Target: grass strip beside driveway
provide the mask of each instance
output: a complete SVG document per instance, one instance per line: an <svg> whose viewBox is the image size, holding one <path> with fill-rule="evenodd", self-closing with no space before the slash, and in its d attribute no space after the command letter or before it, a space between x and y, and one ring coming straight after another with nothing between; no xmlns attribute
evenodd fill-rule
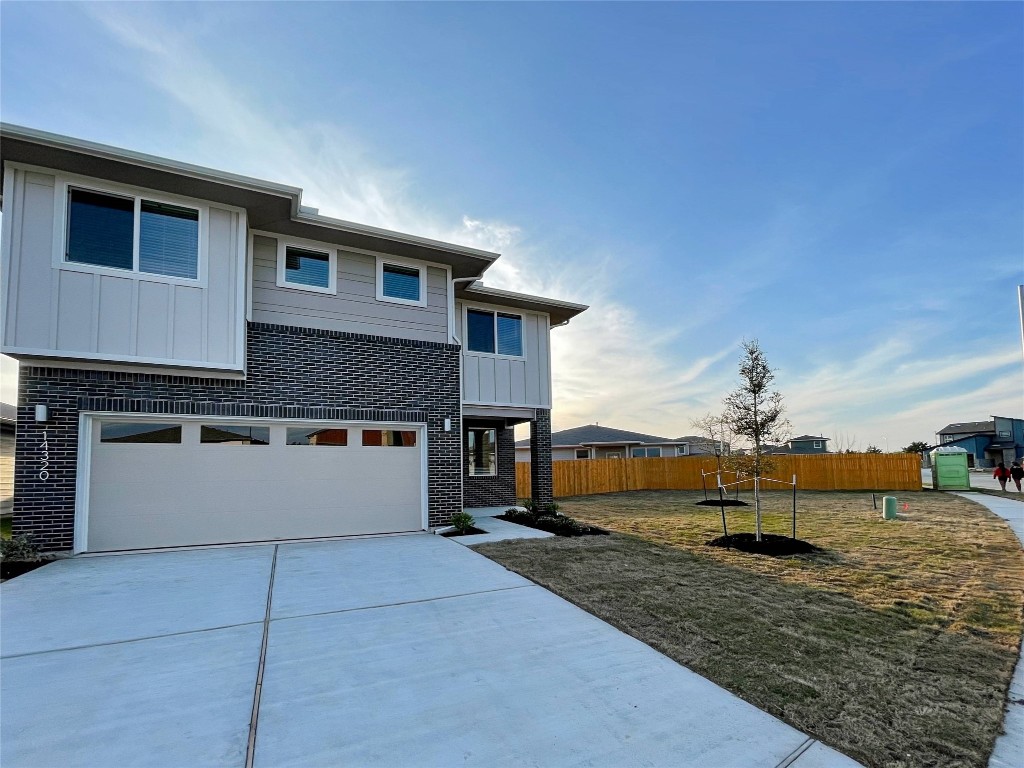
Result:
<svg viewBox="0 0 1024 768"><path fill-rule="evenodd" d="M718 510L692 506L702 495L685 492L642 492L576 498L563 503L565 513L630 535L500 542L475 549L550 589L781 719L867 764L880 766L985 765L1000 726L1004 701L1020 638L1024 559L1012 532L988 511L967 500L941 493L900 494L911 505L901 521L881 522L868 494L802 494L801 537L827 549L823 555L775 560L702 545L720 531ZM770 500L766 529L782 526L785 500L780 495ZM730 521L738 532L751 513L739 507Z"/></svg>

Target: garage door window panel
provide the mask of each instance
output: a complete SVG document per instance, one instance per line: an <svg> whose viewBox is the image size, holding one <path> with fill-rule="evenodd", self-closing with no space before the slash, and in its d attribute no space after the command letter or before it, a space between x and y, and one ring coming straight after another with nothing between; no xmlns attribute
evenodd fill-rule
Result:
<svg viewBox="0 0 1024 768"><path fill-rule="evenodd" d="M200 443L207 444L241 446L264 446L270 444L270 428L265 426L232 425L220 424L213 425L202 425L200 431Z"/></svg>
<svg viewBox="0 0 1024 768"><path fill-rule="evenodd" d="M362 434L362 446L367 447L416 447L416 432L412 430L383 430L363 429Z"/></svg>
<svg viewBox="0 0 1024 768"><path fill-rule="evenodd" d="M150 423L133 423L107 422L100 425L100 442L116 444L182 444L182 426L178 424L173 425Z"/></svg>
<svg viewBox="0 0 1024 768"><path fill-rule="evenodd" d="M305 445L327 447L342 447L348 445L348 430L344 428L324 427L287 427L286 440L288 446Z"/></svg>

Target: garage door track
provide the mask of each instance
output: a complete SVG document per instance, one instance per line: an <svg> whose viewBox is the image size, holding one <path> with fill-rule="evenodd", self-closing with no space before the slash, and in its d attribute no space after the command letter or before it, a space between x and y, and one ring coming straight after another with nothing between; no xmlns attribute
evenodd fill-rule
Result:
<svg viewBox="0 0 1024 768"><path fill-rule="evenodd" d="M315 766L338 765L439 766L565 765L842 766L855 764L542 588L446 538L418 535L86 557L60 561L4 584L0 641L3 710L0 716L0 762L7 768L18 766Z"/></svg>

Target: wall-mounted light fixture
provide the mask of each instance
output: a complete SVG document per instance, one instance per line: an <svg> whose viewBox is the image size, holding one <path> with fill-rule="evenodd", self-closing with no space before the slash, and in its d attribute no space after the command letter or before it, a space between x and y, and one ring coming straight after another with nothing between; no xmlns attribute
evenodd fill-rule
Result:
<svg viewBox="0 0 1024 768"><path fill-rule="evenodd" d="M452 423L451 418L444 418L444 429L446 432L450 432L452 428Z"/></svg>
<svg viewBox="0 0 1024 768"><path fill-rule="evenodd" d="M35 407L35 421L42 423L49 421L49 410L47 405L43 404L37 404Z"/></svg>

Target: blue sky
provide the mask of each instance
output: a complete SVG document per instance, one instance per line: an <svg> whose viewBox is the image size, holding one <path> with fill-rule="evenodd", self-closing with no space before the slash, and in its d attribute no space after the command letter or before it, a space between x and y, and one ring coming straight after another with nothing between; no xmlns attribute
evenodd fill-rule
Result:
<svg viewBox="0 0 1024 768"><path fill-rule="evenodd" d="M915 439L930 441L947 422L1024 415L1024 370L1015 286L1024 280L1024 5L1017 3L343 4L339 3L43 4L7 1L0 33L0 110L3 120L301 186L307 202L328 215L498 250L505 256L485 279L489 285L583 301L593 309L554 334L555 428L595 422L672 437L691 432L690 419L715 410L735 381L740 341L758 337L776 371L794 430L895 449Z"/></svg>

